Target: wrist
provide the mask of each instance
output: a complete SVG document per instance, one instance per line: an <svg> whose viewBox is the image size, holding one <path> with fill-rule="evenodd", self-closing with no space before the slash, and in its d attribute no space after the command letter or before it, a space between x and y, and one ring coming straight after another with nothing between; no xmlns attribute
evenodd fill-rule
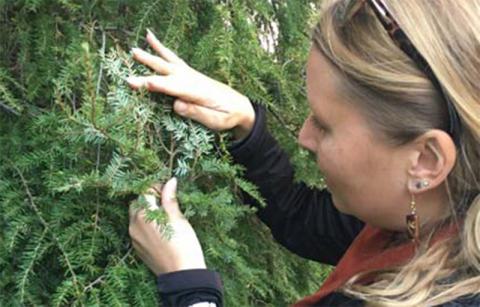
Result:
<svg viewBox="0 0 480 307"><path fill-rule="evenodd" d="M233 135L235 140L241 140L245 138L249 135L253 128L255 121L255 111L253 108L252 104L248 100L248 104L249 110L244 115L237 125L232 129Z"/></svg>
<svg viewBox="0 0 480 307"><path fill-rule="evenodd" d="M175 271L191 270L198 269L206 269L207 267L205 262L203 259L192 263L180 265L177 267Z"/></svg>

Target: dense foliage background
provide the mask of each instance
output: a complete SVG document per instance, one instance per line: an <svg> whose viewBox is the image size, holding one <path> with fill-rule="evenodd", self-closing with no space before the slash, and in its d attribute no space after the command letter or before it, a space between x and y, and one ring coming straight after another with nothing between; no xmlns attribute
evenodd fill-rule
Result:
<svg viewBox="0 0 480 307"><path fill-rule="evenodd" d="M128 50L134 46L145 47L144 36L147 27L195 68L230 85L267 107L271 129L290 155L297 169L297 177L313 185L321 185L321 178L308 155L297 147L295 136L308 111L303 80L303 69L309 46L309 29L315 19L315 0L159 0L155 1L101 0L0 0L0 306L32 305L158 305L154 277L135 256L128 237L128 204L152 182L163 181L173 175L179 177L179 198L183 209L197 231L204 248L208 265L222 273L228 306L275 306L286 305L318 288L326 269L289 253L275 243L266 229L256 218L252 208L243 204L241 190L262 202L253 185L243 180L241 167L232 164L227 152L228 134L217 135L190 121L184 121L171 113L171 97L130 91L123 80L127 75L146 71L131 61ZM160 212L150 212L151 216L161 222L163 217Z"/></svg>

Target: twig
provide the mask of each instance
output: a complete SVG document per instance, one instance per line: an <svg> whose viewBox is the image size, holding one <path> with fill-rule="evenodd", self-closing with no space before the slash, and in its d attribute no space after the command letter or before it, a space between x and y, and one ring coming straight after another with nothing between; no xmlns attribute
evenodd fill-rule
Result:
<svg viewBox="0 0 480 307"><path fill-rule="evenodd" d="M169 147L168 149L167 147L163 141L163 136L161 134L161 129L157 129L157 125L154 126L157 136L158 136L158 140L162 148L169 154L171 154Z"/></svg>
<svg viewBox="0 0 480 307"><path fill-rule="evenodd" d="M76 106L76 96L74 93L73 96L71 100L72 109L74 113L77 111Z"/></svg>
<svg viewBox="0 0 480 307"><path fill-rule="evenodd" d="M102 43L100 52L102 61L101 61L100 65L99 72L96 89L96 96L100 95L99 94L101 83L101 81L103 77L103 69L104 63L103 61L105 57L106 40L106 36L105 32L101 27L102 39Z"/></svg>
<svg viewBox="0 0 480 307"><path fill-rule="evenodd" d="M102 283L104 278L105 278L105 275L102 275L99 277L84 288L83 293L85 293L89 291L97 284Z"/></svg>
<svg viewBox="0 0 480 307"><path fill-rule="evenodd" d="M99 216L100 205L99 204L99 189L97 186L96 191L96 204L95 215L94 226L94 230L91 241L90 256L91 254L92 256L94 247L95 239L97 232ZM98 173L100 162L101 146L99 143L97 146L96 157L96 161L95 168Z"/></svg>
<svg viewBox="0 0 480 307"><path fill-rule="evenodd" d="M101 157L101 144L99 144L97 146L96 157L96 161L95 168L97 172L99 169Z"/></svg>
<svg viewBox="0 0 480 307"><path fill-rule="evenodd" d="M100 52L101 56L101 60L98 77L96 89L96 97L98 97L100 91L101 81L103 77L103 68L105 55L106 41L106 36L105 31L101 28L100 28L102 35L102 43ZM100 149L101 145L99 143L97 146L96 165L95 163L96 169L98 172L100 161ZM95 229L96 229L98 214L98 198L97 201L97 206L95 224ZM98 195L98 189L97 191L97 197Z"/></svg>
<svg viewBox="0 0 480 307"><path fill-rule="evenodd" d="M284 126L287 131L289 132L292 137L296 139L297 137L295 132L287 128L288 127L286 123L282 117L274 110L272 108L268 108L268 111L274 116L276 120L280 122L280 124Z"/></svg>
<svg viewBox="0 0 480 307"><path fill-rule="evenodd" d="M4 110L17 116L20 116L20 113L7 105L4 103L0 101L0 108L4 109Z"/></svg>
<svg viewBox="0 0 480 307"><path fill-rule="evenodd" d="M191 167L191 172L189 177L191 182L195 182L195 176L193 176L194 172L195 172L195 168L198 162L201 155L201 153L198 149L195 153L195 154L194 160Z"/></svg>
<svg viewBox="0 0 480 307"><path fill-rule="evenodd" d="M170 174L174 173L173 172L174 158L177 152L175 149L175 145L176 143L172 132L170 148L169 153L170 153L169 166Z"/></svg>
<svg viewBox="0 0 480 307"><path fill-rule="evenodd" d="M141 136L143 131L140 119L136 118L137 122L136 123L136 138L134 147L134 151L137 151L140 144Z"/></svg>
<svg viewBox="0 0 480 307"><path fill-rule="evenodd" d="M96 91L95 100L97 96L98 97L100 90L101 83L103 76L103 71L105 54L106 42L106 36L105 32L102 27L101 29L102 37L102 43L100 52L101 56L101 60L100 65L98 77L96 88ZM100 149L101 145L99 144L97 145L96 170L98 171L99 166L100 162ZM97 201L97 206L95 222L95 231L97 226L98 212L98 199ZM97 189L97 193L98 195L98 191Z"/></svg>
<svg viewBox="0 0 480 307"><path fill-rule="evenodd" d="M36 205L33 197L29 188L26 180L19 168L12 164L13 168L15 169L19 176L21 180L28 198L30 206L32 207L44 228L49 232L63 255L69 271L72 275L73 281L77 295L81 295L78 285L78 280L72 266L70 261L62 245L59 240L51 229L46 221L41 214L40 210Z"/></svg>
<svg viewBox="0 0 480 307"><path fill-rule="evenodd" d="M152 11L154 11L154 10L161 1L159 0L158 0L153 3L150 3L146 9L145 12L138 23L137 32L136 30L135 37L135 41L138 41L140 36L140 32L143 31L143 27L144 27L147 20Z"/></svg>
<svg viewBox="0 0 480 307"><path fill-rule="evenodd" d="M105 278L105 274L104 274L100 276L92 282L83 288L83 293L85 293L89 291L97 284L102 283L104 278ZM130 247L125 254L120 260L119 263L124 263L125 259L130 255L133 249ZM118 263L113 266L114 267L115 267L119 264Z"/></svg>

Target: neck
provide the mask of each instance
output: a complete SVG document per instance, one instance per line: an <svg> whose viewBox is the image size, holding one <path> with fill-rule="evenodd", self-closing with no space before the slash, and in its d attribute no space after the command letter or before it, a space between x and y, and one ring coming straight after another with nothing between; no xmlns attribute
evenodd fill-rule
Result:
<svg viewBox="0 0 480 307"><path fill-rule="evenodd" d="M418 195L416 196L416 200L417 214L420 220L421 226L427 229L432 227L437 224L447 219L450 215L450 203L447 191L446 190L443 185L437 188Z"/></svg>

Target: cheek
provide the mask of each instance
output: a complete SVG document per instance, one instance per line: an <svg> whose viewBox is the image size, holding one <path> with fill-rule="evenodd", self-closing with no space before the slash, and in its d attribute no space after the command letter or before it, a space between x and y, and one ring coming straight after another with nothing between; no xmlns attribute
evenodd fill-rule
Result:
<svg viewBox="0 0 480 307"><path fill-rule="evenodd" d="M352 168L351 166L352 162L348 154L348 150L341 145L343 144L336 144L333 142L325 142L319 143L317 150L317 163L325 178L328 187L332 194L336 194L336 192L340 192L350 185L349 180L352 174Z"/></svg>
<svg viewBox="0 0 480 307"><path fill-rule="evenodd" d="M341 212L361 216L363 215L362 211L369 210L373 194L372 173L375 163L374 158L370 155L368 147L356 143L358 142L349 142L351 143L327 144L318 147L317 158L317 163L325 178L328 188L332 195L335 205Z"/></svg>

